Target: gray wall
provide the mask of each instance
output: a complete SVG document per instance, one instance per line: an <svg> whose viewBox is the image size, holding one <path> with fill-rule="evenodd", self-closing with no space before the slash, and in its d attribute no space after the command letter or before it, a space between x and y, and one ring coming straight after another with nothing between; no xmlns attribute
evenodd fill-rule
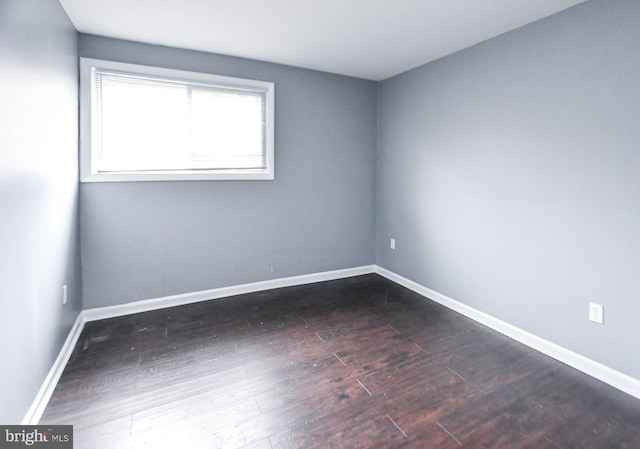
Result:
<svg viewBox="0 0 640 449"><path fill-rule="evenodd" d="M80 35L80 55L274 81L276 85L276 181L83 184L80 188L84 308L90 308L269 279L372 264L376 263L453 298L640 379L640 359L637 354L640 278L640 180L639 123L640 5L636 0L593 1L378 84L367 81L242 59ZM3 285L0 306L0 359L0 423L19 422L33 400L80 309L81 288L77 217L77 35L56 0L0 0L0 280ZM586 317L588 301L605 303L605 327L590 323ZM61 306L61 285L69 284L70 304ZM387 248L391 237L398 241L395 252Z"/></svg>
<svg viewBox="0 0 640 449"><path fill-rule="evenodd" d="M80 56L206 72L275 82L276 102L275 140L275 181L225 181L81 184L81 213L84 308L90 308L265 280L372 264L374 260L376 107L376 84L368 81L242 59L116 40L80 34Z"/></svg>
<svg viewBox="0 0 640 449"><path fill-rule="evenodd" d="M2 287L0 297L0 423L20 423L34 399L61 347L80 308L80 287L77 216L77 33L56 0L0 0L0 283ZM67 283L71 302L62 307L62 286Z"/></svg>
<svg viewBox="0 0 640 449"><path fill-rule="evenodd" d="M376 263L434 290L632 376L640 379L640 325L640 160L640 3L636 0L592 1L380 83L379 97ZM605 304L605 326L587 320L588 301ZM389 250L390 237L397 239L397 250Z"/></svg>

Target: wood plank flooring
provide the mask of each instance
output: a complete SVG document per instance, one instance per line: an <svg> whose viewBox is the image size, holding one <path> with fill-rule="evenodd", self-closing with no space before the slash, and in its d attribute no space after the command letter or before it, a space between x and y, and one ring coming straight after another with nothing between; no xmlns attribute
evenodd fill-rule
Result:
<svg viewBox="0 0 640 449"><path fill-rule="evenodd" d="M519 448L523 449L594 448L640 448L640 401L631 397L373 274L349 279L281 289L87 323L40 423L74 425L75 448L234 448L243 449L328 448Z"/></svg>

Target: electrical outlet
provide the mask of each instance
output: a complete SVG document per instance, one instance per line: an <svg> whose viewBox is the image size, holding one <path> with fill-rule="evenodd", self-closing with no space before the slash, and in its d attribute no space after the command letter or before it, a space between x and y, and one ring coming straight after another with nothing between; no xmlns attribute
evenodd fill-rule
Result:
<svg viewBox="0 0 640 449"><path fill-rule="evenodd" d="M589 319L594 322L600 324L604 324L604 306L599 304L589 303Z"/></svg>
<svg viewBox="0 0 640 449"><path fill-rule="evenodd" d="M390 241L390 247L393 251L394 249L395 251L396 245L395 239L391 238Z"/></svg>
<svg viewBox="0 0 640 449"><path fill-rule="evenodd" d="M68 299L68 289L66 283L62 288L62 304L64 305L67 303Z"/></svg>

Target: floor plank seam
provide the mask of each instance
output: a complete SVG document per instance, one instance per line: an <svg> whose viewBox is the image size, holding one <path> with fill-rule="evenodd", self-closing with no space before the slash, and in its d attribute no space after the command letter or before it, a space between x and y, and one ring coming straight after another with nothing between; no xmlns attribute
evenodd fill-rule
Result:
<svg viewBox="0 0 640 449"><path fill-rule="evenodd" d="M461 375L449 367L447 366L444 367L451 372L453 374L461 379L466 382L466 378L465 378Z"/></svg>
<svg viewBox="0 0 640 449"><path fill-rule="evenodd" d="M444 431L452 438L459 444L457 445L463 446L463 444L450 432L439 422L436 422L440 428Z"/></svg>
<svg viewBox="0 0 640 449"><path fill-rule="evenodd" d="M386 416L391 422L404 436L408 438L407 434L404 431L391 417L388 413Z"/></svg>
<svg viewBox="0 0 640 449"><path fill-rule="evenodd" d="M371 396L373 396L373 394L364 386L360 380L356 378L356 380L361 387Z"/></svg>
<svg viewBox="0 0 640 449"><path fill-rule="evenodd" d="M397 329L391 325L389 324L387 324L388 327L392 329L395 333L400 334L402 333Z"/></svg>
<svg viewBox="0 0 640 449"><path fill-rule="evenodd" d="M335 352L333 354L344 366L348 366L347 365Z"/></svg>

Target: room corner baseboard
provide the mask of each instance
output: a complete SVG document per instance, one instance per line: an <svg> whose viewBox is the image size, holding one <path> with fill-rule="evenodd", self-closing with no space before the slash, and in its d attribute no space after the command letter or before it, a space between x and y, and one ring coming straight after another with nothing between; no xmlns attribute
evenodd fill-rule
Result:
<svg viewBox="0 0 640 449"><path fill-rule="evenodd" d="M81 312L76 319L59 353L32 404L22 421L21 425L34 425L38 424L45 409L72 354L84 326L83 312Z"/></svg>
<svg viewBox="0 0 640 449"><path fill-rule="evenodd" d="M640 380L631 377L546 340L475 309L376 265L352 268L270 280L240 285L140 301L122 305L84 310L78 316L60 352L30 408L22 421L22 425L34 425L38 423L48 403L86 323L92 321L193 303L208 300L286 287L342 279L367 274L376 273L427 298L478 322L511 338L635 397L640 399Z"/></svg>
<svg viewBox="0 0 640 449"><path fill-rule="evenodd" d="M358 267L276 279L214 289L143 300L121 305L87 309L83 311L84 318L86 322L172 307L227 297L286 287L340 279L374 273L374 265Z"/></svg>
<svg viewBox="0 0 640 449"><path fill-rule="evenodd" d="M83 310L78 316L59 354L22 422L22 425L37 425L53 393L86 323L92 321L193 303L208 300L292 286L342 279L367 274L375 273L375 265L357 267L276 279L240 285L195 292L139 301L132 303L115 306Z"/></svg>
<svg viewBox="0 0 640 449"><path fill-rule="evenodd" d="M425 297L492 329L525 345L557 360L616 388L630 395L640 399L640 380L627 375L586 357L558 345L519 328L421 285L386 269L376 265L374 269L376 273Z"/></svg>

